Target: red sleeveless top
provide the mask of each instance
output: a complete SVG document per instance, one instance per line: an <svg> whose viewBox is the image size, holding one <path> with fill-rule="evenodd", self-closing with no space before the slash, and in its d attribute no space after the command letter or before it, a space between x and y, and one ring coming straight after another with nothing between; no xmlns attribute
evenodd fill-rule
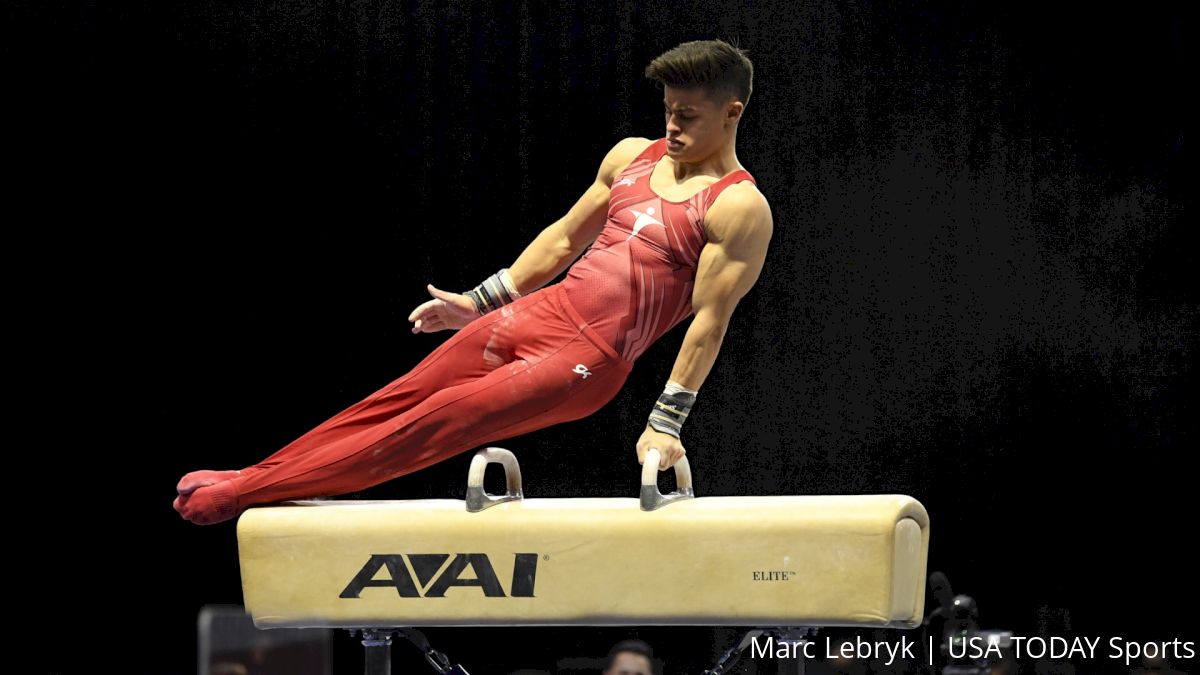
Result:
<svg viewBox="0 0 1200 675"><path fill-rule="evenodd" d="M626 360L633 363L652 343L692 313L691 298L699 256L706 240L703 224L705 215L725 187L744 180L755 181L746 170L735 170L686 200L675 202L659 196L649 185L649 177L666 152L666 138L656 140L612 180L607 224L582 257L571 266L562 284L570 305Z"/></svg>

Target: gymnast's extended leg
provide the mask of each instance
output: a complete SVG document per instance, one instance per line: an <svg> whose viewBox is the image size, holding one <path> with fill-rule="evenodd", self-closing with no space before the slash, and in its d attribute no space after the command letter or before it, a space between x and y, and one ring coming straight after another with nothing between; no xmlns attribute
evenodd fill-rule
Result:
<svg viewBox="0 0 1200 675"><path fill-rule="evenodd" d="M260 462L240 470L218 471L201 470L188 473L178 482L177 489L180 496L188 496L196 489L241 475L246 476L275 466L291 457L297 457L314 449L353 435L392 418L442 389L455 386L482 377L510 359L499 348L504 326L498 323L506 317L497 311L480 318L453 334L410 371L367 397L335 415Z"/></svg>
<svg viewBox="0 0 1200 675"><path fill-rule="evenodd" d="M197 489L177 500L176 508L193 523L208 524L232 518L249 506L295 498L335 495L360 490L425 467L482 444L585 416L599 408L619 391L631 367L562 316L551 299L526 296L530 301L489 314L501 315L486 328L448 344L439 361L423 365L364 402L329 421L326 434L312 434L310 446L279 453L233 478ZM472 379L459 376L456 385L439 388L438 372L460 372L455 364L460 358L474 364L483 361L484 376ZM506 360L497 367L487 362L487 358Z"/></svg>

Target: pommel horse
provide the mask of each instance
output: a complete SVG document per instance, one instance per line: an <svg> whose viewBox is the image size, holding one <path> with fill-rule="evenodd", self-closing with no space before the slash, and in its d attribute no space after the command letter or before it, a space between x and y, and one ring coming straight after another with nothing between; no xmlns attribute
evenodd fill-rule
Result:
<svg viewBox="0 0 1200 675"><path fill-rule="evenodd" d="M516 456L501 447L478 450L470 465L465 500L302 500L246 510L237 525L244 602L257 628L334 627L362 631L368 675L390 673L390 636L418 627L443 626L661 625L757 627L782 640L803 642L821 626L916 628L922 621L929 536L928 514L919 502L905 495L810 496L720 496L695 498L687 457L675 463L676 491L664 495L658 488L659 452L651 448L643 463L639 498L525 499ZM491 495L484 490L484 472L493 461L504 466L507 487L504 495ZM427 657L439 673L455 672L444 657ZM611 552L619 551L625 564L614 564Z"/></svg>

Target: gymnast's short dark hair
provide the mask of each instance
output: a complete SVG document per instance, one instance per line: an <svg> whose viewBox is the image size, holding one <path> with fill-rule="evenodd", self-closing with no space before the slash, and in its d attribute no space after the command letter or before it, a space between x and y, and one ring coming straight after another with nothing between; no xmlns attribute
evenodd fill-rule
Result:
<svg viewBox="0 0 1200 675"><path fill-rule="evenodd" d="M645 76L664 85L682 89L703 88L708 98L721 105L731 100L738 100L747 105L752 91L753 65L747 56L747 52L720 39L685 42L665 52L651 61L645 71Z"/></svg>
<svg viewBox="0 0 1200 675"><path fill-rule="evenodd" d="M651 668L653 672L653 650L649 644L639 639L627 639L619 642L610 649L603 668L604 671L611 669L618 654L624 652L629 652L645 656L651 663Z"/></svg>

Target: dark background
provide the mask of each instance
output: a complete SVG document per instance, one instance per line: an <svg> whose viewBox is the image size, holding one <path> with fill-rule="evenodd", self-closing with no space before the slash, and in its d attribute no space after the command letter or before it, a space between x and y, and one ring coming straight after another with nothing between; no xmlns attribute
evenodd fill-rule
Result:
<svg viewBox="0 0 1200 675"><path fill-rule="evenodd" d="M64 453L63 532L50 533L49 597L41 592L42 627L86 620L66 646L45 630L24 645L79 673L116 661L126 672L193 673L196 613L203 604L242 602L234 524L191 526L170 509L176 481L190 469L245 467L407 371L448 334L411 335L406 315L427 297L425 283L460 292L509 263L585 191L606 151L623 136L662 137L661 92L641 73L651 58L685 40L721 37L746 49L755 66L754 91L739 130L738 157L771 203L776 228L763 276L739 307L684 433L699 495L906 493L922 501L932 517L930 567L980 603L983 626L1033 634L1186 640L1182 594L1191 590L1194 556L1183 549L1194 524L1196 318L1195 256L1183 222L1183 19L1151 2L1114 9L997 3L597 2L551 10L541 3L295 2L160 2L9 6L6 58L24 127L11 127L23 169L11 189L38 201L28 229L52 255L43 273L74 280L62 297L38 300L35 273L16 295L71 346L48 361L36 407L59 411L42 452ZM634 496L638 479L633 445L673 363L686 322L646 352L620 395L594 417L501 443L522 458L528 497ZM427 634L476 675L553 666L560 657L601 656L618 638L641 635L653 643L670 672L700 672L732 638L730 632L701 628L435 629ZM468 454L354 496L366 498L462 498ZM335 636L339 673L361 669L358 645L342 631ZM397 646L396 667L426 673L416 652ZM1116 661L1086 662L1089 672L1125 672ZM614 549L612 562L636 568L638 561ZM64 444L60 432L87 423Z"/></svg>

